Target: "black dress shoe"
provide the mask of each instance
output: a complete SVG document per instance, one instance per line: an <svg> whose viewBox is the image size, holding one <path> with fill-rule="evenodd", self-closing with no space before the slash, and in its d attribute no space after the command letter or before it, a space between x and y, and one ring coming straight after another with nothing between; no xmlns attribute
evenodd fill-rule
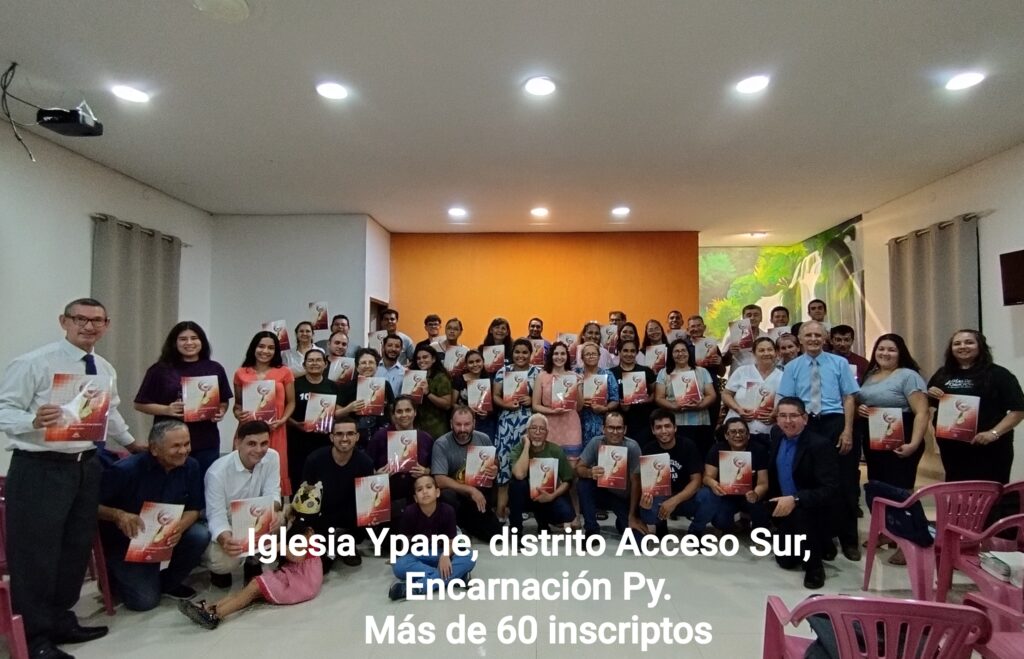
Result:
<svg viewBox="0 0 1024 659"><path fill-rule="evenodd" d="M861 560L861 553L859 547L855 544L850 545L844 545L842 548L842 552L845 558L851 561L857 562Z"/></svg>
<svg viewBox="0 0 1024 659"><path fill-rule="evenodd" d="M64 652L58 648L49 640L41 640L34 643L30 646L29 655L30 659L74 659L73 655Z"/></svg>
<svg viewBox="0 0 1024 659"><path fill-rule="evenodd" d="M230 589L233 581L231 573L221 574L210 572L210 582L213 587L220 589Z"/></svg>
<svg viewBox="0 0 1024 659"><path fill-rule="evenodd" d="M63 645L68 644L82 643L98 639L106 636L109 630L107 626L82 626L76 622L74 625L51 634L52 643Z"/></svg>
<svg viewBox="0 0 1024 659"><path fill-rule="evenodd" d="M818 567L817 569L809 569L805 574L804 583L804 587L808 589L819 589L823 587L825 582L825 574L822 567Z"/></svg>
<svg viewBox="0 0 1024 659"><path fill-rule="evenodd" d="M822 552L822 559L826 561L832 561L836 558L837 554L837 550L835 545L830 541L825 547Z"/></svg>

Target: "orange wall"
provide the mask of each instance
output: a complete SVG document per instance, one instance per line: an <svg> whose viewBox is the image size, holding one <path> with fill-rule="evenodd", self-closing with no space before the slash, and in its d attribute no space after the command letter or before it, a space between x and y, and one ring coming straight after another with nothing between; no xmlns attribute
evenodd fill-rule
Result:
<svg viewBox="0 0 1024 659"><path fill-rule="evenodd" d="M606 323L609 310L620 308L642 330L647 318L657 318L664 324L669 311L678 307L686 316L698 311L698 234L694 232L651 232L639 233L489 234L391 234L391 305L400 311L399 328L417 341L425 337L422 321L428 313L437 313L444 320L457 315L464 323L463 343L474 347L482 341L492 317L502 316L510 320L513 338L526 335L528 319L537 315L545 321L544 337L553 340L557 332L578 332L587 319Z"/></svg>

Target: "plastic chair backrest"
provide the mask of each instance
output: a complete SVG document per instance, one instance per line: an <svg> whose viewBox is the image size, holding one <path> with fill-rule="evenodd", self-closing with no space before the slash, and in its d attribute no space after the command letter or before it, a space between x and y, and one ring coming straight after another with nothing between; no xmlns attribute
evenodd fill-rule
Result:
<svg viewBox="0 0 1024 659"><path fill-rule="evenodd" d="M946 526L951 524L967 530L976 532L985 528L987 517L1002 494L1002 487L999 483L988 481L961 481L937 484L923 488L918 493L921 497L930 496L934 498L936 505L936 542L941 543Z"/></svg>

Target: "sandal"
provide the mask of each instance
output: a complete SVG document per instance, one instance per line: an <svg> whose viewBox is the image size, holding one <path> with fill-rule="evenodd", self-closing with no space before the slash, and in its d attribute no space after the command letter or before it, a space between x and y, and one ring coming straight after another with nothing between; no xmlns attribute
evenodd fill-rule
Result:
<svg viewBox="0 0 1024 659"><path fill-rule="evenodd" d="M178 610L194 623L206 629L211 630L216 629L219 624L220 619L216 612L215 607L207 608L205 600L196 603L186 600L181 600L178 604Z"/></svg>
<svg viewBox="0 0 1024 659"><path fill-rule="evenodd" d="M905 556L901 550L897 549L897 551L887 560L888 564L898 566L904 566L907 564Z"/></svg>

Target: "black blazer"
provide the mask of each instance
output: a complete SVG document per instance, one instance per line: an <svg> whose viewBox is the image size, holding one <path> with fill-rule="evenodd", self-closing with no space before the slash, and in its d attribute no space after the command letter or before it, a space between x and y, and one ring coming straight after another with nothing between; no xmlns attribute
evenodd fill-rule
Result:
<svg viewBox="0 0 1024 659"><path fill-rule="evenodd" d="M838 453L832 443L821 435L806 430L799 436L793 464L793 478L798 490L796 495L800 500L799 506L806 508L826 508L832 506L839 496ZM782 496L778 474L777 459L783 435L778 427L773 427L771 434L769 473L769 498Z"/></svg>

